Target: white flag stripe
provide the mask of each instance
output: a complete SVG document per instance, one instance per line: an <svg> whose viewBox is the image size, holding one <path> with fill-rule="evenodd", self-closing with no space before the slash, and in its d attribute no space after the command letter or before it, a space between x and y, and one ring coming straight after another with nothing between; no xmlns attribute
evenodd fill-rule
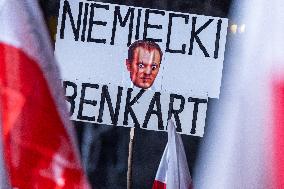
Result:
<svg viewBox="0 0 284 189"><path fill-rule="evenodd" d="M214 114L208 124L204 143L196 171L196 176L194 184L196 189L262 189L274 188L271 184L272 173L271 170L273 130L272 117L271 110L273 99L271 92L272 73L275 72L275 65L283 75L284 45L284 30L283 26L284 22L283 1L276 0L272 1L258 0L253 0L249 1L235 1L233 5L232 14L233 18L238 18L238 23L243 23L246 27L245 33L230 37L232 42L228 49L232 51L225 62L229 67L223 79L225 85L222 86L220 101L219 106L214 109ZM282 60L282 64L277 63Z"/></svg>
<svg viewBox="0 0 284 189"><path fill-rule="evenodd" d="M168 125L169 133L168 132L169 137L168 158L168 162L169 166L168 169L167 188L170 189L174 189L178 187L180 189L189 189L189 186L191 182L191 178L189 173L189 169L187 163L186 157L183 144L180 135L176 133L174 124L172 120L171 120Z"/></svg>
<svg viewBox="0 0 284 189"><path fill-rule="evenodd" d="M157 180L163 183L166 183L167 178L167 174L168 166L161 166L163 165L167 165L168 162L166 161L169 159L168 154L168 144L167 144L163 153L159 166L158 170L156 174L155 180Z"/></svg>

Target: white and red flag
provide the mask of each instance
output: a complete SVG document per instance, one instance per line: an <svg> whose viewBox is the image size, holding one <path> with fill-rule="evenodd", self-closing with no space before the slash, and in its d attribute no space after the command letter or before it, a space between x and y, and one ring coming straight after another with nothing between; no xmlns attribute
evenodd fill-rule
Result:
<svg viewBox="0 0 284 189"><path fill-rule="evenodd" d="M169 119L168 124L168 142L162 156L152 189L192 189L192 181L188 166L183 144L182 140L179 134L177 134L173 121Z"/></svg>
<svg viewBox="0 0 284 189"><path fill-rule="evenodd" d="M284 10L284 0L253 0L247 1L243 0L241 1L233 1L233 5L231 9L231 22L237 24L239 29L228 37L227 54L224 67L225 69L220 98L208 122L206 133L204 137L204 144L202 148L198 165L195 170L194 185L195 189L280 189L284 188Z"/></svg>
<svg viewBox="0 0 284 189"><path fill-rule="evenodd" d="M0 187L4 188L9 186L13 188L28 189L37 188L76 189L89 187L81 166L79 156L72 133L72 126L68 118L68 114L63 95L58 69L54 59L53 52L40 10L36 0L0 0L0 132L0 145L1 155L0 160L1 170Z"/></svg>

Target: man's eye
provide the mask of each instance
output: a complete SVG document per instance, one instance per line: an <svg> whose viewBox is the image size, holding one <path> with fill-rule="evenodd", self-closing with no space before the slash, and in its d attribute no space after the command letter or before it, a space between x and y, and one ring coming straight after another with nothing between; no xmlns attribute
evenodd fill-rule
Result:
<svg viewBox="0 0 284 189"><path fill-rule="evenodd" d="M152 70L155 70L157 67L157 65L152 65Z"/></svg>
<svg viewBox="0 0 284 189"><path fill-rule="evenodd" d="M140 68L144 68L144 65L141 63L139 63L138 66Z"/></svg>

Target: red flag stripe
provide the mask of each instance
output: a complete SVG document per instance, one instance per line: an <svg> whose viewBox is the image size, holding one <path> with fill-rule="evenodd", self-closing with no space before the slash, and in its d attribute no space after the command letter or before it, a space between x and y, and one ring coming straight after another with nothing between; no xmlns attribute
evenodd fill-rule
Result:
<svg viewBox="0 0 284 189"><path fill-rule="evenodd" d="M152 189L166 189L166 184L157 180L155 180L153 184Z"/></svg>
<svg viewBox="0 0 284 189"><path fill-rule="evenodd" d="M73 146L63 125L47 83L39 66L35 61L26 55L23 51L6 44L0 43L0 111L2 120L3 138L4 154L12 186L27 189L40 187L49 188L80 188L84 185L85 181L77 158L73 152Z"/></svg>
<svg viewBox="0 0 284 189"><path fill-rule="evenodd" d="M157 180L154 180L154 182L152 188L153 189L166 189L166 184ZM193 189L193 186L192 181L188 189Z"/></svg>
<svg viewBox="0 0 284 189"><path fill-rule="evenodd" d="M284 81L280 82L281 81L276 81L273 86L274 102L274 113L273 111L274 119L274 146L274 156L273 160L274 166L273 165L274 173L274 179L276 179L274 183L275 184L274 188L283 188L284 186L284 149L284 98Z"/></svg>

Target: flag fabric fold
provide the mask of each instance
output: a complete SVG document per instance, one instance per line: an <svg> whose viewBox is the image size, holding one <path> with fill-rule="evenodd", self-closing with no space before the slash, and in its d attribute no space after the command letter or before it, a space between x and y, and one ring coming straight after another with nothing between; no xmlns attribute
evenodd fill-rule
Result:
<svg viewBox="0 0 284 189"><path fill-rule="evenodd" d="M7 179L6 185L16 188L26 189L37 188L66 188L70 189L75 188L90 188L82 169L76 144L63 95L58 68L54 59L53 52L40 10L37 1L33 0L1 0L0 3L0 74L0 122L2 158L0 160L4 166L1 170L1 181L5 176Z"/></svg>
<svg viewBox="0 0 284 189"><path fill-rule="evenodd" d="M232 20L246 27L244 31L229 35L227 48L227 54L224 68L226 67L221 90L220 99L211 112L213 113L208 120L207 127L201 151L195 171L194 184L195 189L271 189L277 189L284 188L283 139L284 129L284 76L284 55L283 51L284 47L284 0L278 0L267 1L263 0L255 0L247 1L232 1L231 14Z"/></svg>
<svg viewBox="0 0 284 189"><path fill-rule="evenodd" d="M172 120L168 120L168 142L163 153L159 166L152 189L192 189L192 182L188 166L183 144L180 135L176 133L176 129Z"/></svg>
<svg viewBox="0 0 284 189"><path fill-rule="evenodd" d="M3 189L11 189L11 186L9 185L9 181L7 181L7 176L6 167L4 161L4 156L3 156L4 154L2 140L1 135L0 140L0 188ZM2 127L0 123L0 134L2 134ZM0 121L1 119L1 113L0 115Z"/></svg>

